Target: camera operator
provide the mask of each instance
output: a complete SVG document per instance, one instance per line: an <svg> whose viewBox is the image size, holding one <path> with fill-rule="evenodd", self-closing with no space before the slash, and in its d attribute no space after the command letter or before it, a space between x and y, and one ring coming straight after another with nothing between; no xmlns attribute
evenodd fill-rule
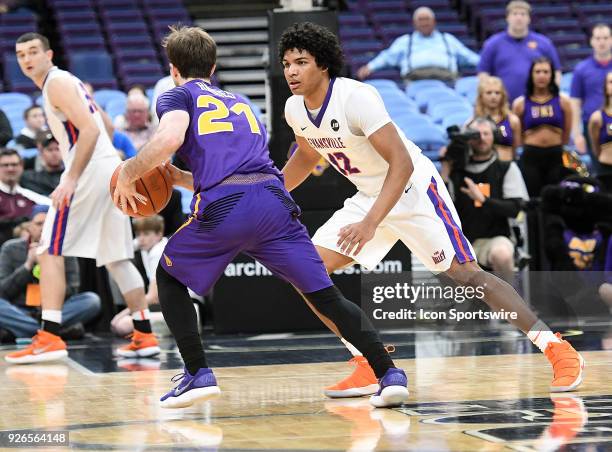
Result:
<svg viewBox="0 0 612 452"><path fill-rule="evenodd" d="M506 281L511 282L513 278L514 260L514 244L510 239L510 228L508 220L517 216L524 201L528 200L527 189L518 166L513 162L499 160L494 144L495 135L497 131L495 123L487 118L477 117L467 125L463 132L459 132L457 127L449 128L450 141L445 158L450 168L449 181L449 189L462 223L463 232L473 245L479 263L500 274Z"/></svg>

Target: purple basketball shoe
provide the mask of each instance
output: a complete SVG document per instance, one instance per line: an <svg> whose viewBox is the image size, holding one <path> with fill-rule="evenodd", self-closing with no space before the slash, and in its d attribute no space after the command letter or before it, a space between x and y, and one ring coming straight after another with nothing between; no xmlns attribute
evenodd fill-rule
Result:
<svg viewBox="0 0 612 452"><path fill-rule="evenodd" d="M379 386L380 388L376 395L370 396L370 402L374 407L381 408L397 406L408 400L409 392L407 388L407 377L402 369L394 368L390 368L379 381Z"/></svg>
<svg viewBox="0 0 612 452"><path fill-rule="evenodd" d="M210 368L203 368L199 369L195 376L191 375L185 367L183 374L175 375L172 379L173 382L179 382L178 386L163 396L160 400L160 406L164 408L184 408L213 397L221 393L217 384L215 376Z"/></svg>

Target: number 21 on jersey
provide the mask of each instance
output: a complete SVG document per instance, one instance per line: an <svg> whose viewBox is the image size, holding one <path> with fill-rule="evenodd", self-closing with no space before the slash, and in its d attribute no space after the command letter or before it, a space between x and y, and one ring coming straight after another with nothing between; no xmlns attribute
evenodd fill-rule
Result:
<svg viewBox="0 0 612 452"><path fill-rule="evenodd" d="M234 132L234 126L232 121L222 121L229 117L231 113L238 115L244 115L249 125L251 132L257 134L261 135L261 130L253 112L248 104L244 103L237 103L229 108L220 100L210 95L200 95L197 99L197 108L204 108L211 107L210 109L201 113L198 117L198 135L204 135L222 132Z"/></svg>

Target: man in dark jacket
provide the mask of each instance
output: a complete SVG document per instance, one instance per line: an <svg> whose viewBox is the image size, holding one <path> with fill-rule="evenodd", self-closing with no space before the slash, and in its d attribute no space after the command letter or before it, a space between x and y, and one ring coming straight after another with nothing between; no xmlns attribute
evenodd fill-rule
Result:
<svg viewBox="0 0 612 452"><path fill-rule="evenodd" d="M508 220L517 216L521 209L522 202L529 199L522 176L516 162L500 162L494 148L495 123L486 118L477 118L470 123L469 127L480 131L480 138L469 142L469 159L464 168L452 168L450 175L450 191L462 224L462 230L473 246L479 263L501 274L507 281L511 281L514 264L514 244L510 239L510 228Z"/></svg>
<svg viewBox="0 0 612 452"><path fill-rule="evenodd" d="M6 330L16 337L25 337L29 338L35 335L39 325L38 318L40 314L40 291L38 281L40 271L37 262L37 249L48 206L35 206L32 212L31 220L27 227L29 239L18 238L7 241L0 249L0 329ZM63 325L67 328L77 323L85 323L91 320L99 313L101 304L98 295L92 292L77 293L80 283L78 263L75 258L66 258L65 265L66 278L67 282L66 297L62 313L64 320Z"/></svg>
<svg viewBox="0 0 612 452"><path fill-rule="evenodd" d="M38 149L41 164L42 168L25 170L21 178L21 185L25 188L48 197L58 185L60 181L61 175L64 170L64 166L60 149L57 141L50 131L41 131L36 136L36 145Z"/></svg>

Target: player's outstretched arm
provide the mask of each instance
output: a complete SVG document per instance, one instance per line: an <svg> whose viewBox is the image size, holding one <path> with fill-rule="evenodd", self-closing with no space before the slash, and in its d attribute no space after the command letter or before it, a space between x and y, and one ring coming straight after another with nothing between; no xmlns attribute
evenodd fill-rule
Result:
<svg viewBox="0 0 612 452"><path fill-rule="evenodd" d="M368 139L374 148L389 164L389 168L381 190L376 200L362 221L344 226L339 232L337 245L346 255L358 254L366 243L372 239L378 226L396 204L402 195L414 170L414 166L411 158L393 123L389 122L368 136Z"/></svg>
<svg viewBox="0 0 612 452"><path fill-rule="evenodd" d="M65 203L69 204L71 198L76 188L77 182L90 160L92 155L100 132L88 106L82 100L78 91L79 88L72 79L65 77L59 77L49 81L48 90L48 96L52 105L62 112L68 121L77 129L79 134L75 145L74 158L70 167L60 184L51 195L53 203L56 208Z"/></svg>
<svg viewBox="0 0 612 452"><path fill-rule="evenodd" d="M303 183L310 174L321 158L320 154L316 150L312 148L304 138L300 136L296 136L296 140L298 147L282 170L285 181L285 186L288 191L291 191Z"/></svg>

